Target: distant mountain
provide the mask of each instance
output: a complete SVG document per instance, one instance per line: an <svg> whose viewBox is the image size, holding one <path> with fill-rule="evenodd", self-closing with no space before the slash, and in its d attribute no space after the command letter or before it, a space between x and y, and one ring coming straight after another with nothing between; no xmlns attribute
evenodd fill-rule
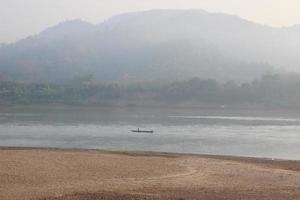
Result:
<svg viewBox="0 0 300 200"><path fill-rule="evenodd" d="M96 27L93 24L79 20L74 20L70 21L66 21L59 24L53 27L51 27L45 30L39 34L40 37L47 38L53 38L70 37L77 36L88 33L94 31L96 31Z"/></svg>
<svg viewBox="0 0 300 200"><path fill-rule="evenodd" d="M72 80L76 77L93 74L95 81L162 81L181 80L193 77L212 78L223 81L231 80L244 81L252 80L265 73L271 72L278 68L282 68L290 70L298 69L300 65L300 47L299 26L284 28L274 28L253 23L235 16L216 13L209 13L202 10L154 10L150 11L123 14L111 18L102 23L96 25L78 20L63 22L44 31L39 34L0 48L0 77L10 79L26 81L41 81L60 82Z"/></svg>

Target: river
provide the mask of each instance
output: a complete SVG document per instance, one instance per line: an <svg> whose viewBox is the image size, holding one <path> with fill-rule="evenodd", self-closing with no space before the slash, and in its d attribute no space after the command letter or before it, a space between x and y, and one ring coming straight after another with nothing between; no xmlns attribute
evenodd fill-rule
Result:
<svg viewBox="0 0 300 200"><path fill-rule="evenodd" d="M296 111L275 111L224 109L207 109L195 108L191 109L167 108L134 108L104 107L53 106L27 107L18 106L18 107L0 108L0 146L27 147L44 147L67 148L94 149L121 150L159 151L168 152L210 154L259 157L300 160L300 117ZM134 133L130 130L137 129L154 130L154 134L146 133Z"/></svg>

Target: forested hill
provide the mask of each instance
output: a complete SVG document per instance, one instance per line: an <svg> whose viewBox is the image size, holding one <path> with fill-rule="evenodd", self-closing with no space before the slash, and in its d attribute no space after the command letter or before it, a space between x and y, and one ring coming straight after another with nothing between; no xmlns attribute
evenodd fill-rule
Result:
<svg viewBox="0 0 300 200"><path fill-rule="evenodd" d="M0 80L15 80L29 82L38 82L61 83L68 82L79 76L86 76L92 74L96 81L117 82L162 81L187 80L193 77L204 79L212 78L221 81L235 80L240 82L251 81L265 73L272 72L274 68L297 69L300 64L300 30L297 26L288 28L273 28L253 23L235 16L216 13L210 13L200 10L155 10L146 12L128 13L113 17L99 24L92 24L78 20L63 22L40 33L12 44L5 45L0 48Z"/></svg>

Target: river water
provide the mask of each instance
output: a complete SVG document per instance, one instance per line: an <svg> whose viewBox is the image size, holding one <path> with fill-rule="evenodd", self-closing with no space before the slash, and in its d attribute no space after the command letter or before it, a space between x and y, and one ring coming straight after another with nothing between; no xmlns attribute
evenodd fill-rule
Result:
<svg viewBox="0 0 300 200"><path fill-rule="evenodd" d="M43 107L20 107L0 108L0 146L29 147L47 147L118 150L137 150L192 153L260 157L300 160L300 115L295 111L268 111L209 109L193 108L195 109L147 108L89 107L60 106ZM144 133L134 133L130 130L137 129L154 130L154 134Z"/></svg>

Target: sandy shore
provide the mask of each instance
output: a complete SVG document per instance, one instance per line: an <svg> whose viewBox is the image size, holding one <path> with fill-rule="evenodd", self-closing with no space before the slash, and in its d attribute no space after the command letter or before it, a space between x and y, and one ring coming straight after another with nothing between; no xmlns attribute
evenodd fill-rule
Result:
<svg viewBox="0 0 300 200"><path fill-rule="evenodd" d="M138 152L111 152L91 150L22 149L15 148L0 148L0 200L28 200L61 200L119 199L162 199L198 199L209 200L228 199L232 200L239 199L250 199L295 200L300 199L300 161L275 161L264 159L245 158L218 156L187 155Z"/></svg>

